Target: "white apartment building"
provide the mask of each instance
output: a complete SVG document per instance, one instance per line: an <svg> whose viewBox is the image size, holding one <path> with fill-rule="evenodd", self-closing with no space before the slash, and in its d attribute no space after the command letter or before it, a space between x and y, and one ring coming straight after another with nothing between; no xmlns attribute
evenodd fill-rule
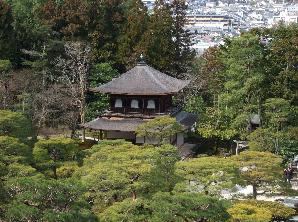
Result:
<svg viewBox="0 0 298 222"><path fill-rule="evenodd" d="M233 19L228 16L218 15L187 15L187 23L186 28L188 29L195 30L214 31L222 31L231 29L233 25Z"/></svg>
<svg viewBox="0 0 298 222"><path fill-rule="evenodd" d="M281 13L277 16L273 16L272 20L270 21L271 25L277 24L278 22L282 22L281 21L286 23L287 24L294 23L298 23L298 14L296 13L297 14L290 13L286 10L282 12L279 12Z"/></svg>

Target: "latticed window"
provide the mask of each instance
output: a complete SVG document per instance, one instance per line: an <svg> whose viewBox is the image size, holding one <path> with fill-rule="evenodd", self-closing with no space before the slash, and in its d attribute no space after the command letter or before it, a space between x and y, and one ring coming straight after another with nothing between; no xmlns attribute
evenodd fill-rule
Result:
<svg viewBox="0 0 298 222"><path fill-rule="evenodd" d="M115 108L122 108L123 106L123 104L122 99L116 99L115 104Z"/></svg>
<svg viewBox="0 0 298 222"><path fill-rule="evenodd" d="M135 99L131 100L131 108L139 108L139 101Z"/></svg>
<svg viewBox="0 0 298 222"><path fill-rule="evenodd" d="M156 108L155 103L155 101L153 100L148 100L147 105L147 109L155 109Z"/></svg>

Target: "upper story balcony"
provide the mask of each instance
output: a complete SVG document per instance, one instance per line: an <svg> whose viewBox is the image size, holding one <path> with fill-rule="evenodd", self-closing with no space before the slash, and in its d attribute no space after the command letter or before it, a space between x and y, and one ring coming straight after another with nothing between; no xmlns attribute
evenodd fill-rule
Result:
<svg viewBox="0 0 298 222"><path fill-rule="evenodd" d="M176 112L180 109L172 105L172 100L171 96L161 96L157 97L147 96L110 96L110 109L101 116L110 117L130 117L149 118L153 118L160 115L171 115Z"/></svg>

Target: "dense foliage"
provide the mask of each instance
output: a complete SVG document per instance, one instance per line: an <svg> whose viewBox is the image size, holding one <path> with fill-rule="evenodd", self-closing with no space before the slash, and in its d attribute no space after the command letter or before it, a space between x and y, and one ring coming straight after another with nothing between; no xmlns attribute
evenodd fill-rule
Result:
<svg viewBox="0 0 298 222"><path fill-rule="evenodd" d="M137 136L146 138L145 139L145 144L147 139L153 138L156 139L157 146L163 143L170 143L169 138L170 138L176 134L183 131L183 126L177 122L175 118L174 117L166 116L160 116L162 117L157 117L142 124L137 127L136 132Z"/></svg>
<svg viewBox="0 0 298 222"><path fill-rule="evenodd" d="M232 219L231 221L241 221L245 222L254 221L263 221L271 221L271 220L275 221L284 220L295 213L296 212L292 209L288 208L283 205L279 203L274 202L264 201L244 200L246 201L239 201L235 203L232 207L228 209L228 211L231 215Z"/></svg>
<svg viewBox="0 0 298 222"><path fill-rule="evenodd" d="M254 29L238 37L226 39L224 45L208 49L202 56L195 58L191 46L190 33L184 29L187 4L182 0L175 0L170 3L163 0L157 0L154 8L150 13L140 0L62 0L0 0L0 221L10 222L41 221L63 222L82 221L155 221L198 221L202 222L247 221L285 221L296 212L278 203L255 200L260 195L274 192L286 194L289 185L284 182L282 169L298 152L297 48L298 24L286 26L282 24L269 29ZM157 144L139 146L121 140L111 141L102 141L98 144L81 143L75 138L79 124L98 116L108 107L107 96L94 94L87 89L110 81L136 64L140 54L144 54L146 61L152 66L174 77L193 79L178 100L187 111L198 114L199 118L192 136L199 144L200 153L207 146L207 154L225 152L225 157L204 155L182 160L177 149L165 139L183 130L173 117L168 116L154 119L140 126L137 131L138 136L158 138ZM232 193L238 185L253 186L253 193L249 196L241 196L241 201ZM235 147L233 140L247 140L249 149L234 156L231 148ZM222 195L228 191L234 200L224 200ZM62 136L66 130L68 137ZM47 131L52 128L54 133Z"/></svg>
<svg viewBox="0 0 298 222"><path fill-rule="evenodd" d="M212 222L223 221L250 221L258 217L260 221L283 220L293 215L294 211L275 203L267 203L254 200L235 202L220 199L223 190L233 190L235 184L250 185L254 187L253 198L257 196L259 187L284 191L281 167L281 158L269 152L249 151L243 152L239 155L227 158L221 157L200 157L182 161L179 156L177 148L167 144L137 146L129 142L120 140L110 141L103 141L98 144L83 150L76 140L62 137L54 137L47 139L39 139L33 146L24 144L21 139L25 139L21 133L18 139L18 135L0 135L0 164L1 174L0 193L1 197L0 208L0 218L5 221L130 221L208 221ZM19 123L18 119L8 121L12 126ZM26 117L22 116L24 122ZM243 212L252 212L247 214Z"/></svg>
<svg viewBox="0 0 298 222"><path fill-rule="evenodd" d="M32 136L32 130L31 123L25 115L21 113L12 112L7 110L0 110L0 135L5 136L11 136L16 137L20 139L26 140L28 137Z"/></svg>
<svg viewBox="0 0 298 222"><path fill-rule="evenodd" d="M180 77L185 75L189 70L195 55L190 48L191 40L187 30L182 29L186 22L185 15L187 7L184 1L175 1L170 4L160 0L151 14L140 0L124 1L89 1L67 0L63 1L45 0L36 1L30 0L0 0L0 108L24 111L28 114L39 132L45 126L55 127L63 126L72 130L74 135L78 121L82 123L100 114L107 108L108 104L105 97L88 93L88 87L93 87L106 82L117 76L135 65L142 53L150 65L173 76ZM19 84L14 83L15 79L20 79Z"/></svg>
<svg viewBox="0 0 298 222"><path fill-rule="evenodd" d="M185 106L194 111L200 110L201 116L197 129L201 137L212 140L215 146L221 146L225 141L231 144L232 140L248 140L250 149L262 151L269 151L283 156L285 161L289 161L297 152L297 140L294 135L297 130L297 76L297 38L298 28L297 24L281 25L268 29L254 29L238 37L227 39L224 45L208 49L198 60L194 68L192 97ZM195 97L198 101L204 97L204 103L198 103L198 109L193 103Z"/></svg>

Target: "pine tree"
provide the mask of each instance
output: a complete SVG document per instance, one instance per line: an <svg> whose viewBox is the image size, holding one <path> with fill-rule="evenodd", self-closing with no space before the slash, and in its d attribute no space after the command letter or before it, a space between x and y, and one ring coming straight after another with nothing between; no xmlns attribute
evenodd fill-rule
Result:
<svg viewBox="0 0 298 222"><path fill-rule="evenodd" d="M13 17L11 8L5 1L1 0L0 1L0 59L10 59L12 58L15 51L14 37L13 22Z"/></svg>
<svg viewBox="0 0 298 222"><path fill-rule="evenodd" d="M127 69L132 67L135 63L140 55L144 50L144 34L147 29L148 22L149 18L146 8L141 0L133 0L131 4L126 11L126 15L127 19L125 24L122 30L121 35L119 42L118 55L120 62L125 65Z"/></svg>
<svg viewBox="0 0 298 222"><path fill-rule="evenodd" d="M267 91L269 91L268 86L266 83L266 59L265 55L266 51L262 45L260 45L258 37L250 34L243 34L240 38L233 39L229 42L227 42L221 56L221 61L225 68L220 74L225 78L224 88L219 97L220 104L219 105L221 112L231 121L227 121L228 128L235 130L239 133L242 138L245 138L248 132L247 129L247 125L249 122L252 114L259 114L262 122L262 104L265 98Z"/></svg>
<svg viewBox="0 0 298 222"><path fill-rule="evenodd" d="M185 0L174 0L172 4L173 16L174 21L173 32L174 46L173 51L174 49L173 66L173 71L172 71L175 76L179 78L184 73L186 73L193 60L195 55L194 51L190 49L191 43L191 35L189 31L185 29L186 21L187 23L186 16L186 12L187 6Z"/></svg>
<svg viewBox="0 0 298 222"><path fill-rule="evenodd" d="M146 44L146 59L149 64L161 71L170 74L172 73L173 47L174 49L173 38L173 27L174 21L172 16L172 12L169 4L168 4L163 0L157 0L154 7L153 12L150 19L147 32L145 37L147 41Z"/></svg>
<svg viewBox="0 0 298 222"><path fill-rule="evenodd" d="M24 50L22 49L31 50L37 50L44 46L44 42L48 39L48 30L42 23L39 17L38 9L42 6L42 1L22 0L16 0L12 1L6 1L11 4L14 20L13 25L15 32L15 40L14 44L17 48L17 50ZM24 58L18 58L20 64Z"/></svg>

